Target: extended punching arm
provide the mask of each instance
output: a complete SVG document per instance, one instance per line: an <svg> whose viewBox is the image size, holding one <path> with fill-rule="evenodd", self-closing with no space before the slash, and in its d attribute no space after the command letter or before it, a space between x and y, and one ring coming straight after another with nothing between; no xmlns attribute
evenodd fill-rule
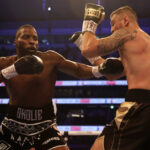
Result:
<svg viewBox="0 0 150 150"><path fill-rule="evenodd" d="M94 75L98 78L104 75L111 75L109 74L114 75L119 74L123 72L124 68L122 63L119 59L115 58L108 58L104 60L103 63L102 63L98 66L93 67L93 71L92 69ZM75 43L75 44L81 51L82 36L82 32L77 32L73 34L69 40L73 43ZM95 57L87 58L90 63L92 64L99 59L103 59L99 56Z"/></svg>

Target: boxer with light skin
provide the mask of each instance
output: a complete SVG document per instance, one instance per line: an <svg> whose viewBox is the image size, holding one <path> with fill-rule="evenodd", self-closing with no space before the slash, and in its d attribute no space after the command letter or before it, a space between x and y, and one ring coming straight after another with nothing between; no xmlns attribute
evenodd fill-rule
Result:
<svg viewBox="0 0 150 150"><path fill-rule="evenodd" d="M2 145L6 146L10 150L18 149L27 150L31 149L40 150L67 150L69 149L66 143L57 128L56 119L56 109L55 105L52 100L54 93L58 70L59 71L78 78L86 79L94 77L98 78L104 75L110 75L113 67L109 68L108 62L102 61L100 66L91 66L79 63L74 62L66 59L61 55L51 50L44 52L38 51L38 36L36 31L34 27L30 25L22 25L17 31L15 41L16 51L17 55L12 56L8 57L0 57L0 81L5 83L8 94L10 99L8 112L3 120L1 125L0 136L0 150ZM114 64L114 69L116 67Z"/></svg>
<svg viewBox="0 0 150 150"><path fill-rule="evenodd" d="M87 3L85 7L85 11L83 24L82 27L82 31L78 31L73 34L69 39L69 41L75 44L81 52L83 54L82 45L83 34L88 31L95 34L98 24L100 24L103 20L105 16L105 14L104 7L100 5L89 3ZM121 60L120 62L120 58L108 58L105 60L100 56L92 56L93 54L90 56L83 56L93 65L108 64L104 66L107 68L109 66L110 69L111 67L111 72L109 69L109 76L107 72L105 75L105 77L110 80L114 80L122 77L123 75L124 77L124 70Z"/></svg>
<svg viewBox="0 0 150 150"><path fill-rule="evenodd" d="M122 103L116 112L116 116L109 125L106 125L100 136L96 140L90 150L147 150L150 146L149 142L150 138L150 130L149 126L150 122L150 117L146 116L150 111L150 68L150 36L146 33L140 28L138 23L136 14L132 8L128 6L124 6L112 12L110 16L111 24L111 30L112 34L110 36L103 38L97 38L94 33L89 30L85 31L82 36L82 55L86 57L94 57L107 55L118 50L120 55L120 59L124 67L124 75L126 75L128 86L128 90L125 97L125 102Z"/></svg>

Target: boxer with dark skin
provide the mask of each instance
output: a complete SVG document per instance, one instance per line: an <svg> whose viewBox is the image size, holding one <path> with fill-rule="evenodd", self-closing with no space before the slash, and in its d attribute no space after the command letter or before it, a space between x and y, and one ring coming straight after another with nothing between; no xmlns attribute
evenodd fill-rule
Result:
<svg viewBox="0 0 150 150"><path fill-rule="evenodd" d="M10 113L16 115L17 116L12 116L8 115L9 117L2 122L2 125L7 128L6 133L9 131L11 134L5 137L5 130L2 126L2 136L4 135L4 139L2 138L6 146L10 146L10 149L18 149L16 148L25 149L29 149L33 147L37 150L45 150L49 149L58 150L68 150L69 148L63 140L61 136L59 131L57 130L56 123L52 121L52 124L43 131L47 133L45 135L35 134L41 136L40 141L35 137L32 138L33 141L30 143L32 135L28 139L28 132L26 135L26 139L22 136L20 132L16 135L15 131L9 130L9 125L7 125L8 121L12 120L13 124L16 120L22 123L33 123L37 123L32 121L37 119L39 124L40 117L44 117L40 113L42 112L38 110L44 111L41 113L45 114L45 107L50 106L50 108L46 108L48 112L51 107L52 111L47 114L50 115L52 114L53 117L46 116L48 117L44 120L40 121L51 120L55 120L54 107L53 109L52 98L54 94L55 84L57 77L58 70L72 76L79 78L90 78L95 76L92 73L92 67L90 66L74 62L66 59L59 54L55 52L50 50L45 52L38 51L38 36L36 31L34 27L30 25L25 25L20 27L17 31L16 36L15 43L17 55L8 57L0 57L0 71L15 63L19 59L27 55L35 55L42 59L44 67L43 71L39 74L31 74L33 75L24 74L18 75L10 79L6 79L0 76L0 81L4 82L6 86L10 100L9 105L10 108L14 107ZM51 136L51 132L56 132L54 136ZM21 140L16 142L20 135ZM11 138L12 135L15 138ZM17 125L20 126L19 122ZM44 137L44 140L41 138ZM41 130L38 131L41 132ZM9 139L15 139L13 140Z"/></svg>
<svg viewBox="0 0 150 150"><path fill-rule="evenodd" d="M69 60L66 60L64 57L53 51L49 51L43 52L37 51L38 47L38 39L37 34L34 28L30 27L25 27L21 29L20 29L17 35L15 42L17 52L17 56L12 56L8 58L1 58L0 61L0 65L1 69L2 69L12 64L19 58L26 55L30 55L33 54L40 57L43 61L44 65L44 69L42 73L38 75L33 75L31 76L27 75L23 75L17 76L13 78L10 80L5 80L5 81L10 98L10 100L9 104L14 105L32 106L36 107L43 106L48 103L52 98L54 93L55 83L58 71L62 71L63 72L79 78L88 78L93 77L93 75L91 71L91 67L86 65L80 64L78 64Z"/></svg>

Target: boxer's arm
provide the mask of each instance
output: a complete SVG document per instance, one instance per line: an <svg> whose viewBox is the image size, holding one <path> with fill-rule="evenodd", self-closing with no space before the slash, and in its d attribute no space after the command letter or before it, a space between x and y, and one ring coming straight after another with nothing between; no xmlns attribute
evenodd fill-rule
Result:
<svg viewBox="0 0 150 150"><path fill-rule="evenodd" d="M85 78L85 79L94 77L93 73L92 72L92 67L88 65L83 64L71 61L64 58L62 58L59 60L59 64L57 65L57 69L62 72L75 77L78 78Z"/></svg>
<svg viewBox="0 0 150 150"><path fill-rule="evenodd" d="M79 49L80 50L81 50L82 42L82 33L87 31L89 31L93 33L95 33L98 25L102 22L105 16L105 14L104 7L100 5L89 3L88 2L85 6L84 20L82 26L82 32L81 31L77 32L74 33L69 40L76 45ZM96 65L97 63L98 62L102 60L103 59L99 56L95 57L85 57L91 64Z"/></svg>
<svg viewBox="0 0 150 150"><path fill-rule="evenodd" d="M107 55L115 51L116 51L128 41L130 40L134 40L136 36L137 32L136 30L132 31L132 32L127 29L122 29L115 31L113 34L105 38L101 38L99 39L91 32L85 32L82 37L82 55L86 57L95 57L100 55L101 56Z"/></svg>
<svg viewBox="0 0 150 150"><path fill-rule="evenodd" d="M57 58L59 57L59 60L57 62L57 69L60 71L75 77L80 78L85 78L85 79L94 77L99 78L105 76L108 80L112 80L117 79L123 75L123 69L119 61L119 65L118 66L118 62L111 65L109 65L110 61L106 60L103 59L102 61L98 62L97 63L98 66L91 66L75 62L66 59L62 56L60 54ZM113 69L115 70L112 70Z"/></svg>
<svg viewBox="0 0 150 150"><path fill-rule="evenodd" d="M75 44L79 49L81 52L82 40L82 32L78 31L80 32L75 32L69 39L69 41ZM99 56L96 57L92 57L88 58L84 57L93 65L98 65L105 60L101 57Z"/></svg>

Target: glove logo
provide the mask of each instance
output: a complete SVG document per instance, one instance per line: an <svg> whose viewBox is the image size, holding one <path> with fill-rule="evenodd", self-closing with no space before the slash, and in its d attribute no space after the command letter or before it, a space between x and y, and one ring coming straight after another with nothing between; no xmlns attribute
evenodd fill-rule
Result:
<svg viewBox="0 0 150 150"><path fill-rule="evenodd" d="M90 9L86 9L85 14L87 17L94 17L99 18L100 14L100 10L95 10L97 9L88 8Z"/></svg>

